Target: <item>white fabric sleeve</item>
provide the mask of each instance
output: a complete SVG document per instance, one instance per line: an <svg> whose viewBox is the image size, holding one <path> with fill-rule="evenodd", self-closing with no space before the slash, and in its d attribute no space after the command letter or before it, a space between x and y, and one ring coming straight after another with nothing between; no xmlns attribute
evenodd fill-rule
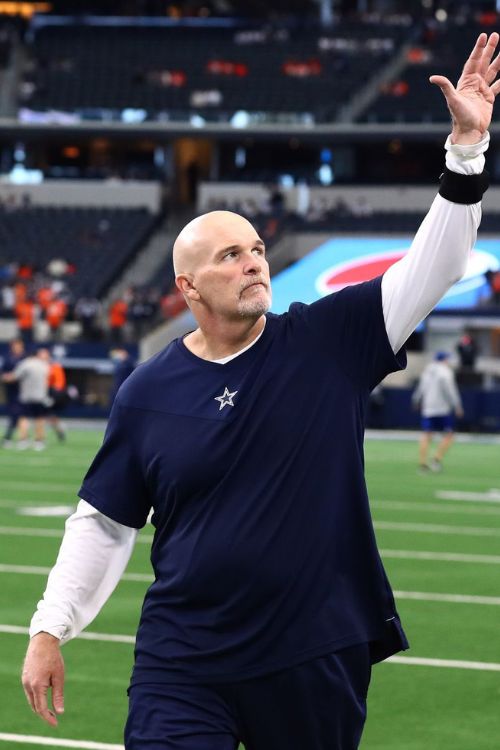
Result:
<svg viewBox="0 0 500 750"><path fill-rule="evenodd" d="M430 312L451 286L462 277L466 269L470 252L475 242L481 217L481 204L466 205L449 202L438 194L422 223L406 255L387 270L382 279L382 298L384 319L389 340L394 352L398 351L416 327ZM484 167L484 155L489 143L489 133L483 140L470 146L453 145L449 136L446 142L446 164L449 170L465 175L482 173Z"/></svg>
<svg viewBox="0 0 500 750"><path fill-rule="evenodd" d="M138 531L110 519L84 500L80 500L76 511L66 522L64 535L55 565L50 573L43 599L39 601L29 628L30 637L42 631L57 637L63 643L75 637L94 619L117 585L130 558L136 539Z"/></svg>

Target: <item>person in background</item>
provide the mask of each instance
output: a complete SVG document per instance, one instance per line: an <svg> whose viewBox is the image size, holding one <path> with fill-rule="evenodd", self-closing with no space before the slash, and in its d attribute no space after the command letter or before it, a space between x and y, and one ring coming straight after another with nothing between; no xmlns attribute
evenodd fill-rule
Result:
<svg viewBox="0 0 500 750"><path fill-rule="evenodd" d="M45 416L53 429L59 442L64 442L66 439L66 431L60 419L60 415L64 410L67 404L68 399L67 394L66 374L61 364L56 360L52 356L47 349L40 349L40 357L49 364L48 380L48 398Z"/></svg>
<svg viewBox="0 0 500 750"><path fill-rule="evenodd" d="M7 424L6 430L3 439L3 446L7 448L13 446L12 438L16 429L21 413L21 408L19 400L19 384L16 380L9 382L4 382L6 402ZM20 339L15 339L10 342L9 351L2 364L2 373L5 374L13 372L20 361L24 358L25 354L24 342Z"/></svg>
<svg viewBox="0 0 500 750"><path fill-rule="evenodd" d="M33 446L35 450L43 450L45 446L45 413L48 400L48 385L49 365L47 359L47 350L42 348L32 355L20 361L12 372L3 374L2 378L6 383L19 381L19 397L21 412L18 424L18 440L17 447L22 450L30 447L29 439L30 425L32 419L34 423L34 441Z"/></svg>
<svg viewBox="0 0 500 750"><path fill-rule="evenodd" d="M455 417L463 417L463 407L453 371L449 364L449 353L440 350L434 357L434 361L428 364L424 370L412 397L412 401L415 408L420 408L422 433L419 444L419 469L422 474L430 471L441 472L443 459L453 442L454 434ZM434 457L428 464L428 455L434 432L442 432L442 438L438 445Z"/></svg>
<svg viewBox="0 0 500 750"><path fill-rule="evenodd" d="M127 350L123 348L116 348L110 351L110 356L113 362L113 383L110 395L110 405L112 405L119 389L122 384L135 369L135 362L133 358Z"/></svg>
<svg viewBox="0 0 500 750"><path fill-rule="evenodd" d="M111 340L116 343L121 343L124 339L124 330L127 322L128 308L127 302L123 299L117 298L112 303L108 311L108 318Z"/></svg>
<svg viewBox="0 0 500 750"><path fill-rule="evenodd" d="M27 297L26 299L17 302L14 309L18 330L18 334L26 346L33 342L34 329L36 310L35 304L31 298Z"/></svg>

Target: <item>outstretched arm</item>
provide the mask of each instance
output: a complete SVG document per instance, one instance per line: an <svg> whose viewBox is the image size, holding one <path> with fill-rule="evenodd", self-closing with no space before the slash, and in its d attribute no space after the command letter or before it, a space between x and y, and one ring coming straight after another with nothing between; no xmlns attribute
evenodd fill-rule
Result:
<svg viewBox="0 0 500 750"><path fill-rule="evenodd" d="M500 67L500 55L493 56L500 37L496 32L488 36L481 33L465 66L456 88L443 76L432 76L430 80L442 89L452 116L452 132L446 143L446 169L440 191L416 235L408 254L385 273L382 283L382 294L384 317L389 340L394 351L398 351L418 324L433 308L446 292L465 272L470 252L474 244L481 216L481 179L472 175L480 175L484 168L484 152L488 148L489 137L487 130L491 120L493 105L500 88L500 80L496 80ZM464 180L454 175L461 175L471 178Z"/></svg>

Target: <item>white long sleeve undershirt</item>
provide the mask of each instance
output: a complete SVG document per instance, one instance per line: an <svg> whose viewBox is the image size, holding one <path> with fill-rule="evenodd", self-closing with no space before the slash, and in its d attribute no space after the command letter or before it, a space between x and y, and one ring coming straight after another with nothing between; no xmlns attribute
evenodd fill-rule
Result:
<svg viewBox="0 0 500 750"><path fill-rule="evenodd" d="M43 631L54 635L63 643L76 636L94 619L117 585L131 556L138 532L108 518L82 499L75 513L67 520L63 539L56 563L49 576L46 590L31 621L30 636ZM418 324L433 308L445 293L464 273L481 218L481 203L468 206L452 203L437 195L417 233L407 254L387 270L382 281L382 299L384 319L389 340L394 351L398 351ZM462 174L480 174L484 168L484 152L488 149L489 137L488 133L481 142L470 146L452 145L449 137L446 143L446 166L452 171Z"/></svg>

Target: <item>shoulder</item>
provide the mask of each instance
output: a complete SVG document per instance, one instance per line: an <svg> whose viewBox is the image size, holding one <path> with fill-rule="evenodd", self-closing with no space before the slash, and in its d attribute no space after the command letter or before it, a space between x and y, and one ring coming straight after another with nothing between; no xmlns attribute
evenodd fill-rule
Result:
<svg viewBox="0 0 500 750"><path fill-rule="evenodd" d="M136 367L127 378L120 388L117 395L117 399L122 406L135 406L139 402L144 401L144 397L148 395L154 397L163 386L168 375L171 370L173 361L176 357L177 346L174 340L158 353Z"/></svg>

